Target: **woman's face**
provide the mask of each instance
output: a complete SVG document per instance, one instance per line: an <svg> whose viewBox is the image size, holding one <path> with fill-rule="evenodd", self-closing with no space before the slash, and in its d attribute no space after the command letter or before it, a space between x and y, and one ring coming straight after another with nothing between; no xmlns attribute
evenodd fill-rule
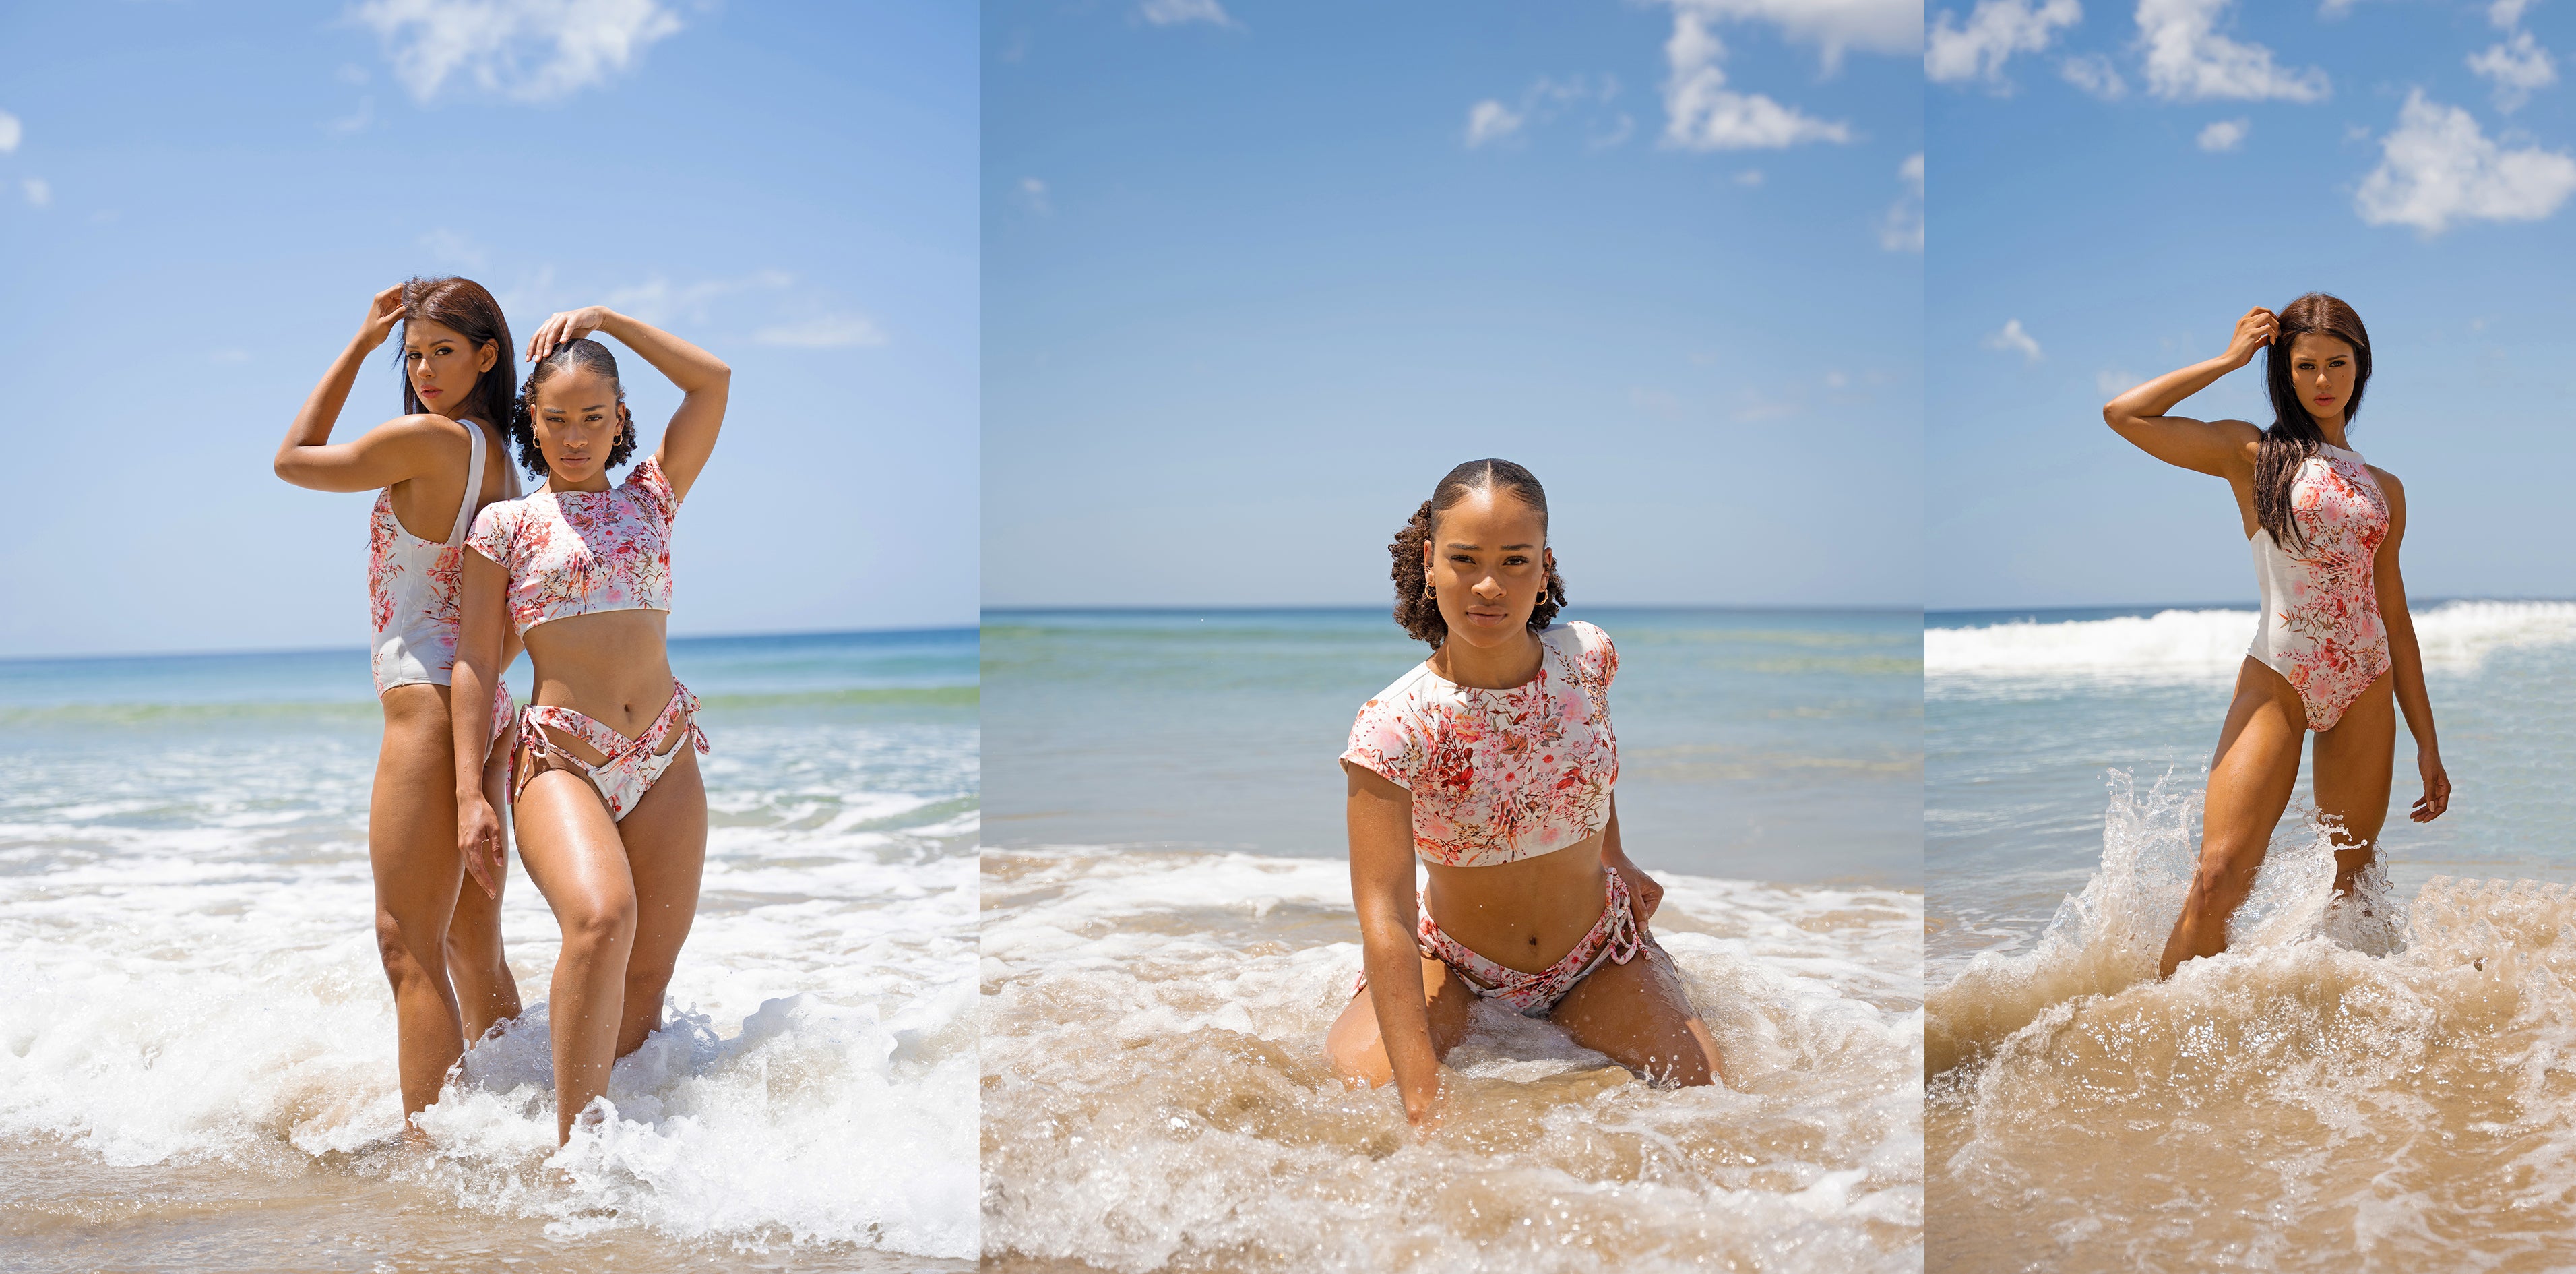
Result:
<svg viewBox="0 0 2576 1274"><path fill-rule="evenodd" d="M404 365L412 387L426 412L451 416L465 406L479 377L494 366L501 354L496 344L487 342L478 349L452 328L428 319L406 320L404 331Z"/></svg>
<svg viewBox="0 0 2576 1274"><path fill-rule="evenodd" d="M1496 648L1521 637L1546 585L1549 560L1542 516L1509 491L1475 491L1458 504L1433 516L1432 537L1425 547L1425 573L1451 637L1479 648Z"/></svg>
<svg viewBox="0 0 2576 1274"><path fill-rule="evenodd" d="M2351 347L2339 338L2322 333L2306 332L2295 335L2290 345L2291 378L2303 404L2320 422L2341 418L2349 403L2358 373L2357 362Z"/></svg>
<svg viewBox="0 0 2576 1274"><path fill-rule="evenodd" d="M550 473L558 486L578 486L602 475L621 428L616 386L608 379L585 369L568 367L536 386L531 395L532 430Z"/></svg>

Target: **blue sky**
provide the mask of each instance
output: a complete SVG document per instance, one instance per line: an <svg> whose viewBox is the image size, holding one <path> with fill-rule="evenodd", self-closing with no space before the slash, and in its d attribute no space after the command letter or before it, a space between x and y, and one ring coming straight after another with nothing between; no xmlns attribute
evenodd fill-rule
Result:
<svg viewBox="0 0 2576 1274"><path fill-rule="evenodd" d="M1368 604L1386 597L1386 540L1452 463L1493 454L1527 463L1550 487L1554 544L1578 603L1915 604L1921 587L1921 17L1911 0L1386 5L1334 0L1004 0L984 6L985 450L983 593L987 605Z"/></svg>
<svg viewBox="0 0 2576 1274"><path fill-rule="evenodd" d="M661 323L727 359L737 371L725 438L679 523L676 634L965 624L974 622L978 363L975 10L964 4L590 6L580 18L504 17L457 0L234 7L197 3L9 6L0 20L0 368L10 386L10 498L0 502L0 655L364 645L364 522L372 496L312 494L278 482L269 463L289 417L355 328L371 293L410 274L466 273L494 289L522 340L552 310L600 301ZM381 352L341 420L344 439L399 412L399 383ZM677 397L639 358L620 360L649 443Z"/></svg>
<svg viewBox="0 0 2576 1274"><path fill-rule="evenodd" d="M2099 406L2130 383L2219 353L2237 315L2317 288L2350 300L2370 327L2376 368L2352 441L2405 483L2411 513L2403 563L2414 596L2576 596L2576 553L2562 527L2576 455L2566 403L2576 386L2575 115L2557 63L2576 47L2576 5L2362 0L2321 6L2154 0L2135 5L1933 0L1928 142L1941 173L1927 283L1927 592L1934 608L2252 600L2251 565L2225 484L2156 463L2103 428ZM2257 363L2183 405L2181 414L2269 422Z"/></svg>

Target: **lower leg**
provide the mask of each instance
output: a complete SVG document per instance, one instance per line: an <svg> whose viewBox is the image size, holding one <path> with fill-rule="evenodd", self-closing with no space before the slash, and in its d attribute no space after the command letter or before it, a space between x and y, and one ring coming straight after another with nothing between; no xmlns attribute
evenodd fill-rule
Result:
<svg viewBox="0 0 2576 1274"><path fill-rule="evenodd" d="M624 1005L624 966L632 939L632 912L621 919L597 917L566 921L563 953L555 969L550 988L550 1028L558 1104L558 1143L567 1140L575 1118L596 1098L607 1091Z"/></svg>
<svg viewBox="0 0 2576 1274"><path fill-rule="evenodd" d="M2295 789L2298 765L2307 732L2305 706L2281 674L2249 657L2243 662L2212 767L2204 806L2203 836L2199 860L2180 915L2159 959L2159 977L2168 977L2185 960L2224 952L2229 920L2248 895L2277 824Z"/></svg>
<svg viewBox="0 0 2576 1274"><path fill-rule="evenodd" d="M448 966L459 1003L468 1043L483 1037L496 1023L518 1017L524 1007L504 953L500 914L507 883L506 865L495 881L501 896L487 895L469 876L462 879L447 939ZM503 788L507 750L513 736L507 736L494 749L485 774L485 795L497 812L510 809Z"/></svg>
<svg viewBox="0 0 2576 1274"><path fill-rule="evenodd" d="M2384 674L2347 708L2332 729L2318 735L2313 766L2313 783L2319 816L2330 826L2337 864L2336 895L2349 896L2359 875L2375 861L2377 842L2385 822L2392 783L2393 753L2397 721L2389 675Z"/></svg>

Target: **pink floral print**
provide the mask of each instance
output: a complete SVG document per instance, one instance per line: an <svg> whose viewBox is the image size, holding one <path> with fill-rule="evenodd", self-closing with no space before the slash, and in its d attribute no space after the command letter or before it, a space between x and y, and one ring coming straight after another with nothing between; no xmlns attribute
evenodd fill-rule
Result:
<svg viewBox="0 0 2576 1274"><path fill-rule="evenodd" d="M1455 866L1493 865L1544 854L1585 840L1606 825L1618 764L1606 693L1617 671L1617 654L1606 632L1577 620L1544 632L1541 671L1527 683L1502 690L1456 686L1420 666L1363 705L1341 758L1380 774L1411 792L1415 851L1425 860Z"/></svg>
<svg viewBox="0 0 2576 1274"><path fill-rule="evenodd" d="M555 619L596 612L630 609L670 610L673 591L669 557L670 537L679 501L657 460L647 459L613 490L599 492L538 490L519 500L491 503L476 519L467 544L509 572L508 607L519 632Z"/></svg>
<svg viewBox="0 0 2576 1274"><path fill-rule="evenodd" d="M2390 511L2383 494L2358 454L2329 445L2303 463L2291 487L2292 515L2308 543L2304 550L2274 542L2268 533L2257 532L2258 572L2264 579L2266 614L2252 653L2287 679L2300 695L2312 730L2330 730L2353 701L2392 665L2375 591L2374 559L2390 528ZM2264 561L2267 547L2280 561Z"/></svg>

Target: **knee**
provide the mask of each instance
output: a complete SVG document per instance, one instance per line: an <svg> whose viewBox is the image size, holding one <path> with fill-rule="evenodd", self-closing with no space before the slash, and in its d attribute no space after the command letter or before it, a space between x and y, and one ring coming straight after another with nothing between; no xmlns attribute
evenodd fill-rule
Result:
<svg viewBox="0 0 2576 1274"><path fill-rule="evenodd" d="M2205 901L2230 901L2240 899L2250 893L2259 867L2259 860L2255 855L2227 853L2206 853L2196 867L2192 885L2192 894Z"/></svg>
<svg viewBox="0 0 2576 1274"><path fill-rule="evenodd" d="M379 909L375 922L375 933L380 961L389 978L398 986L430 975L430 970L425 967L409 931L400 919L389 911ZM430 951L439 952L438 944L430 944Z"/></svg>
<svg viewBox="0 0 2576 1274"><path fill-rule="evenodd" d="M580 904L567 910L560 921L566 948L590 951L598 951L622 947L631 940L636 924L636 907L631 896L585 900Z"/></svg>
<svg viewBox="0 0 2576 1274"><path fill-rule="evenodd" d="M1645 1069L1650 1082L1661 1087L1682 1087L1705 1086L1715 1083L1715 1072L1710 1059L1697 1038L1684 1036L1647 1055Z"/></svg>

